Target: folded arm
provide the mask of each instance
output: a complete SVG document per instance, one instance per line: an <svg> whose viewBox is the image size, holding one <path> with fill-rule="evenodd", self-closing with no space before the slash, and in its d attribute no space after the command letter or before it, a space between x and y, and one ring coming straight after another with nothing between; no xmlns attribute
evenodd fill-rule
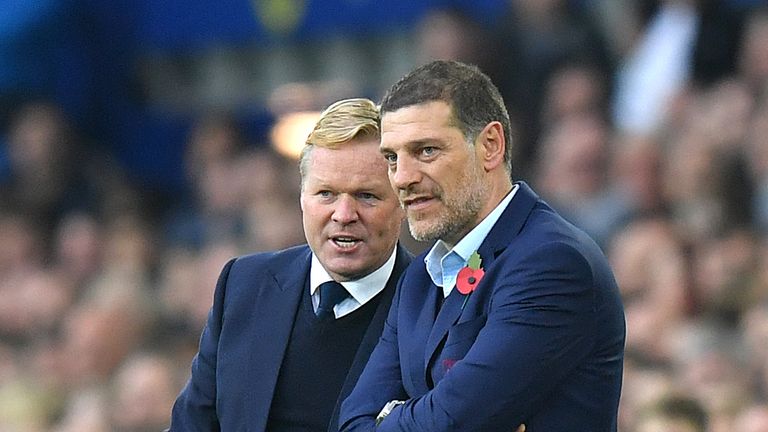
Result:
<svg viewBox="0 0 768 432"><path fill-rule="evenodd" d="M340 429L346 432L375 430L376 424L376 417L388 401L395 400L406 400L408 396L403 386L400 367L397 322L397 308L400 298L400 283L399 283L387 318L384 325L383 333L353 391L342 405L340 416Z"/></svg>
<svg viewBox="0 0 768 432"><path fill-rule="evenodd" d="M421 430L464 431L503 430L522 423L541 408L543 401L592 349L594 320L591 313L594 303L591 271L585 259L575 248L559 243L548 243L529 253L495 283L488 310L487 321L464 358L458 361L432 390L397 407L378 426L377 431L400 431ZM378 378L365 375L385 373L377 368L366 372L361 379L361 392L377 392ZM387 350L396 349L396 338Z"/></svg>

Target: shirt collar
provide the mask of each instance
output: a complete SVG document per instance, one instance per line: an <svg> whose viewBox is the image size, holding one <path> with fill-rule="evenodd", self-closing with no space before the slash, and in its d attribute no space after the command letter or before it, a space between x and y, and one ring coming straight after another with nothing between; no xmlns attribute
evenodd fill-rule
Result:
<svg viewBox="0 0 768 432"><path fill-rule="evenodd" d="M384 289L390 277L395 265L397 247L395 248L387 261L375 271L360 279L340 283L361 306L369 301ZM316 255L313 252L310 271L310 294L314 295L322 283L333 280L320 262Z"/></svg>
<svg viewBox="0 0 768 432"><path fill-rule="evenodd" d="M465 264L473 252L477 251L520 187L515 183L507 195L482 221L459 241L451 250L443 240L437 240L424 259L427 271L434 284L443 288L443 293L447 297L455 284L456 275Z"/></svg>

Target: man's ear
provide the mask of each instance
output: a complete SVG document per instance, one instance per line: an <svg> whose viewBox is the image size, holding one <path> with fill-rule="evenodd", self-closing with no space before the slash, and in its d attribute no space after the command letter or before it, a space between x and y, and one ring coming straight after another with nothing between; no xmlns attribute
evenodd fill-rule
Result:
<svg viewBox="0 0 768 432"><path fill-rule="evenodd" d="M491 171L496 169L500 166L504 164L504 158L506 146L505 137L503 132L503 128L500 122L495 121L489 123L481 132L478 136L476 146L477 156L482 160L485 171Z"/></svg>

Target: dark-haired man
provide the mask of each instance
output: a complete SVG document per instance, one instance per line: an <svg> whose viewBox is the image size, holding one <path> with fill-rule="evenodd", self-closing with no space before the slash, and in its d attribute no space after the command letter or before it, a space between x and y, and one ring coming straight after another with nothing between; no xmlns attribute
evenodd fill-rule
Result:
<svg viewBox="0 0 768 432"><path fill-rule="evenodd" d="M530 432L616 431L622 373L625 324L620 295L605 256L589 237L559 216L523 182L512 182L510 121L499 92L487 76L473 66L451 61L436 61L413 70L392 87L381 102L382 124L381 150L389 165L389 177L405 210L412 236L419 240L436 241L432 249L415 258L402 277L380 341L351 395L344 401L340 418L342 431L511 431L523 423Z"/></svg>

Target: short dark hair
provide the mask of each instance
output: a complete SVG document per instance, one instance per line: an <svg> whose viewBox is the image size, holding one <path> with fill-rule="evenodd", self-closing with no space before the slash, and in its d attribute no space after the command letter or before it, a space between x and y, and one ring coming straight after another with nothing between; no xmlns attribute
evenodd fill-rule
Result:
<svg viewBox="0 0 768 432"><path fill-rule="evenodd" d="M449 104L458 127L468 141L473 141L487 124L493 121L501 122L506 145L504 159L508 172L512 174L512 141L509 115L500 92L487 75L476 66L455 61L436 60L415 69L406 75L390 88L383 98L380 109L382 115L406 107L434 101L443 101Z"/></svg>

